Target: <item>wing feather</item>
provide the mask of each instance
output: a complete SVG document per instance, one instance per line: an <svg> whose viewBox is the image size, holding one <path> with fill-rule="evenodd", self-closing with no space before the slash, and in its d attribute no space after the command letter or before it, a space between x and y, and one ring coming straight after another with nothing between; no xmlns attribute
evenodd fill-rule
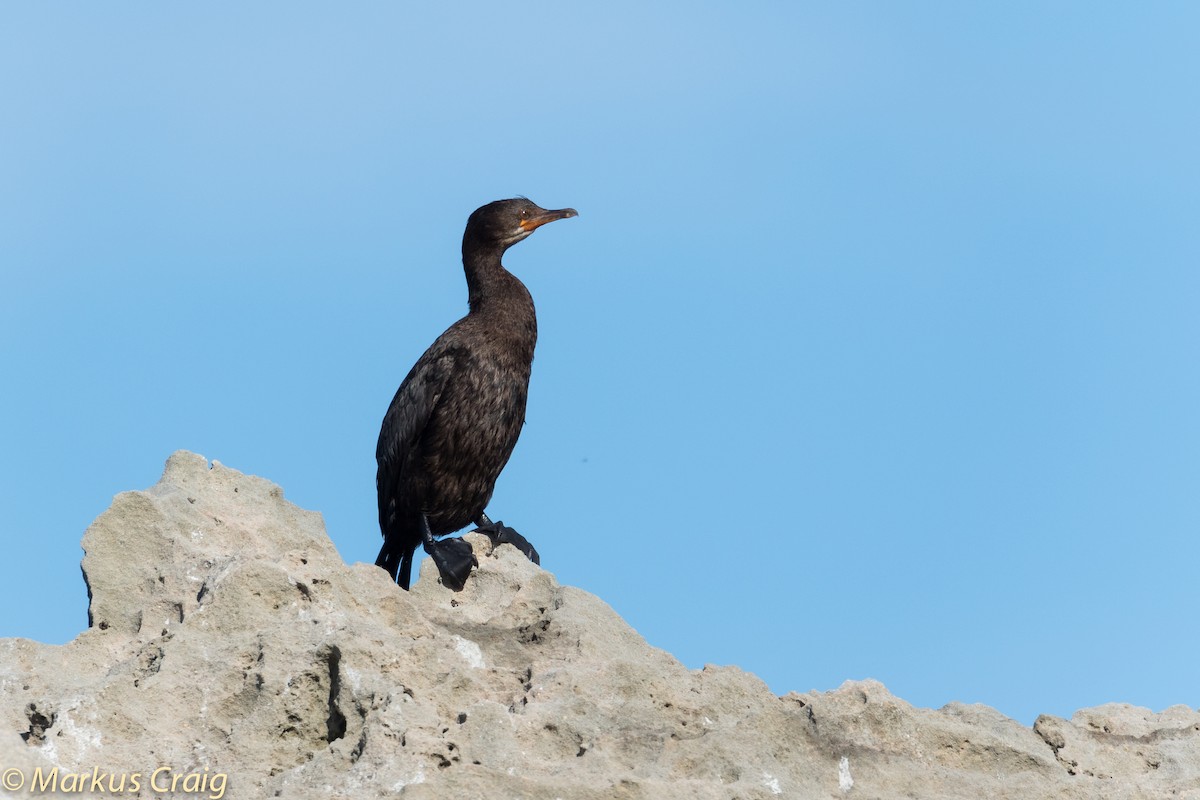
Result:
<svg viewBox="0 0 1200 800"><path fill-rule="evenodd" d="M406 469L412 468L415 452L441 398L454 368L455 356L453 349L441 347L436 343L415 364L398 389L384 417L377 446L377 487L381 529L388 532L390 513L398 500L397 495Z"/></svg>

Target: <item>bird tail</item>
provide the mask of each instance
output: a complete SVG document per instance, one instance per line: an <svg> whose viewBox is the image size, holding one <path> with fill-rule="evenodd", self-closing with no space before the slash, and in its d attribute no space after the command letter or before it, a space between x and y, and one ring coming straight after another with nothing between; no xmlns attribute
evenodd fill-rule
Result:
<svg viewBox="0 0 1200 800"><path fill-rule="evenodd" d="M403 554L400 565L399 570L398 582L402 589L407 590L410 588L411 569L414 555L414 550L409 549Z"/></svg>
<svg viewBox="0 0 1200 800"><path fill-rule="evenodd" d="M376 561L376 565L386 570L393 580L406 590L410 588L411 571L414 551L412 548L405 548L396 545L385 538L384 542Z"/></svg>

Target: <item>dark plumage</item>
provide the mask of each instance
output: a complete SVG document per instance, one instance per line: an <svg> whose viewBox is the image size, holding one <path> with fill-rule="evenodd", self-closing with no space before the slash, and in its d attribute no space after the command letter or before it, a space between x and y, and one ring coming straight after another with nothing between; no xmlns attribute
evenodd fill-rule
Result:
<svg viewBox="0 0 1200 800"><path fill-rule="evenodd" d="M463 261L469 292L469 313L446 330L417 361L399 387L384 418L376 450L379 520L384 540L377 562L405 589L409 588L413 555L419 544L433 557L445 585L460 591L475 560L469 544L460 538L436 540L473 523L495 540L512 542L537 563L539 555L523 537L501 523L492 523L484 513L496 480L511 455L523 425L528 386L537 333L534 305L527 288L500 263L503 252L544 223L577 215L573 209L546 210L523 198L493 202L476 210L468 220L463 239Z"/></svg>

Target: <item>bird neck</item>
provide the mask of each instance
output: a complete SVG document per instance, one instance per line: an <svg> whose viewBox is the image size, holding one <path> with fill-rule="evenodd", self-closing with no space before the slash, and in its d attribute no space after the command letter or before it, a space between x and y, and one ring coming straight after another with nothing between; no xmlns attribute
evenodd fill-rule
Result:
<svg viewBox="0 0 1200 800"><path fill-rule="evenodd" d="M469 308L472 313L481 313L492 307L505 306L505 316L533 316L532 300L526 287L502 265L501 258L504 250L496 247L473 247L470 242L464 241L463 260L469 295Z"/></svg>

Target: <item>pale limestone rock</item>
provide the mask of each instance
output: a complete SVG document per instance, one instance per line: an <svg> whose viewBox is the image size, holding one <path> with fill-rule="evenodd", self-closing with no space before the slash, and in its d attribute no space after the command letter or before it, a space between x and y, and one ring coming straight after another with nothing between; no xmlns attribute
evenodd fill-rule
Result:
<svg viewBox="0 0 1200 800"><path fill-rule="evenodd" d="M728 666L692 671L646 642L599 598L559 583L512 548L470 535L481 564L460 594L444 589L428 561L411 593L401 591L374 565L344 565L326 535L320 515L296 508L269 482L180 451L170 458L161 482L145 492L122 493L85 533L83 566L91 597L90 628L64 647L0 639L0 768L32 774L140 776L141 787L118 796L155 797L150 774L164 766L182 780L207 781L204 791L175 791L173 797L214 797L217 776L227 776L223 797L607 799L928 798L1200 798L1200 713L1178 706L1157 714L1124 705L1081 711L1070 721L1043 716L1031 730L986 707L952 704L938 711L911 707L874 681L849 682L833 692L774 696L757 677Z"/></svg>

